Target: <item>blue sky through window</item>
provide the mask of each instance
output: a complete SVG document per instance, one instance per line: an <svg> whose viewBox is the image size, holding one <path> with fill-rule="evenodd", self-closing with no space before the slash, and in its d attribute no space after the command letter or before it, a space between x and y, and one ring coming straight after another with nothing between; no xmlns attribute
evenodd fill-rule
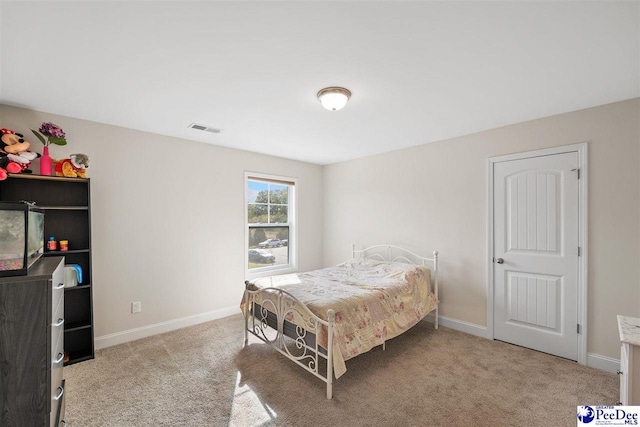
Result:
<svg viewBox="0 0 640 427"><path fill-rule="evenodd" d="M248 180L247 191L247 203L255 203L257 195L261 191L268 191L268 183Z"/></svg>

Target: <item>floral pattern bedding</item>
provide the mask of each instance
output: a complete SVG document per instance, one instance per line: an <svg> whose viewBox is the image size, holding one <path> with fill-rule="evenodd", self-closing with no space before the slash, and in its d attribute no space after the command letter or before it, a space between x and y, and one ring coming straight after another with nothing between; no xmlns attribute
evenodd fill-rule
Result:
<svg viewBox="0 0 640 427"><path fill-rule="evenodd" d="M319 318L327 321L327 309L335 310L335 324L333 338L334 373L337 379L346 372L345 361L399 335L413 326L438 306L438 301L435 296L430 282L431 273L428 268L397 262L387 262L358 258L336 266L304 273L273 276L250 281L250 290L272 287L279 288L289 293L302 302ZM308 316L303 309L287 311L286 319L301 326ZM327 329L323 327L317 337L321 346L327 348ZM292 299L286 302L288 308L297 306Z"/></svg>

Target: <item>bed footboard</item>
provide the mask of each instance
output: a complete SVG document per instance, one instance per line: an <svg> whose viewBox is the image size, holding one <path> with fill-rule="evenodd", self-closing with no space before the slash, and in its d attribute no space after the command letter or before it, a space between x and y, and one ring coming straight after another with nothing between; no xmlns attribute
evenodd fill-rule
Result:
<svg viewBox="0 0 640 427"><path fill-rule="evenodd" d="M326 321L313 314L303 303L289 293L281 289L275 288L250 289L250 283L245 281L244 308L244 345L248 345L248 334L250 333L275 349L289 359L322 380L326 383L327 400L332 398L333 369L333 333L335 314L333 309L328 309ZM327 348L320 346L318 337L326 332ZM320 367L323 358L326 362L326 371ZM293 325L285 334L285 323ZM312 334L316 337L312 341L307 338ZM294 317L296 321L290 323Z"/></svg>

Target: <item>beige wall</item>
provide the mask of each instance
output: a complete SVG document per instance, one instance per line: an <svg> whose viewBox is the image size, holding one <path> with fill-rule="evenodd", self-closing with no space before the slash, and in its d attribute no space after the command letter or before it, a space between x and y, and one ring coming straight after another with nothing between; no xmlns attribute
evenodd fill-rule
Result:
<svg viewBox="0 0 640 427"><path fill-rule="evenodd" d="M439 249L441 256L441 315L486 327L487 261L487 161L489 157L588 141L589 217L588 352L619 359L619 348L616 314L640 316L640 108L640 98L627 101L513 125L480 133L325 167L324 264L330 265L348 258L351 242L364 246L381 243L402 244L424 254Z"/></svg>
<svg viewBox="0 0 640 427"><path fill-rule="evenodd" d="M438 248L442 261L441 314L449 318L486 326L487 252L487 159L492 156L588 141L589 145L589 321L588 352L619 359L615 314L640 315L640 99L623 102L524 123L372 157L323 167L75 119L0 105L0 126L27 133L44 121L53 121L68 131L69 146L51 148L55 158L82 151L91 157L94 300L96 337L237 306L243 287L244 238L243 175L245 170L299 178L299 270L309 270L348 259L351 242L361 246L383 242L406 245L424 254ZM129 314L131 301L142 301L143 313Z"/></svg>
<svg viewBox="0 0 640 427"><path fill-rule="evenodd" d="M53 121L67 132L69 146L51 148L51 156L60 158L78 151L89 155L92 198L92 224L95 331L97 337L181 318L239 306L244 286L244 172L249 171L288 176L298 178L298 207L299 267L303 270L319 268L322 262L323 198L323 169L319 166L81 120L0 105L0 126L24 133L40 153L42 146L28 129L37 127L44 121ZM133 315L129 312L131 301L142 301L142 313ZM34 162L34 172L39 166Z"/></svg>

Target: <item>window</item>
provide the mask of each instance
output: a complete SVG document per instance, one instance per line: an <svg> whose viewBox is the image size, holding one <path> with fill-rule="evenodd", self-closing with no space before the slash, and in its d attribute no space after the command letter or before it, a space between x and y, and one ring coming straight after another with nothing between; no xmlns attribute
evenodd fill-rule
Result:
<svg viewBox="0 0 640 427"><path fill-rule="evenodd" d="M289 270L294 268L295 238L294 228L295 224L295 179L246 173L245 177L246 205L246 264L249 275L255 275L276 270Z"/></svg>

